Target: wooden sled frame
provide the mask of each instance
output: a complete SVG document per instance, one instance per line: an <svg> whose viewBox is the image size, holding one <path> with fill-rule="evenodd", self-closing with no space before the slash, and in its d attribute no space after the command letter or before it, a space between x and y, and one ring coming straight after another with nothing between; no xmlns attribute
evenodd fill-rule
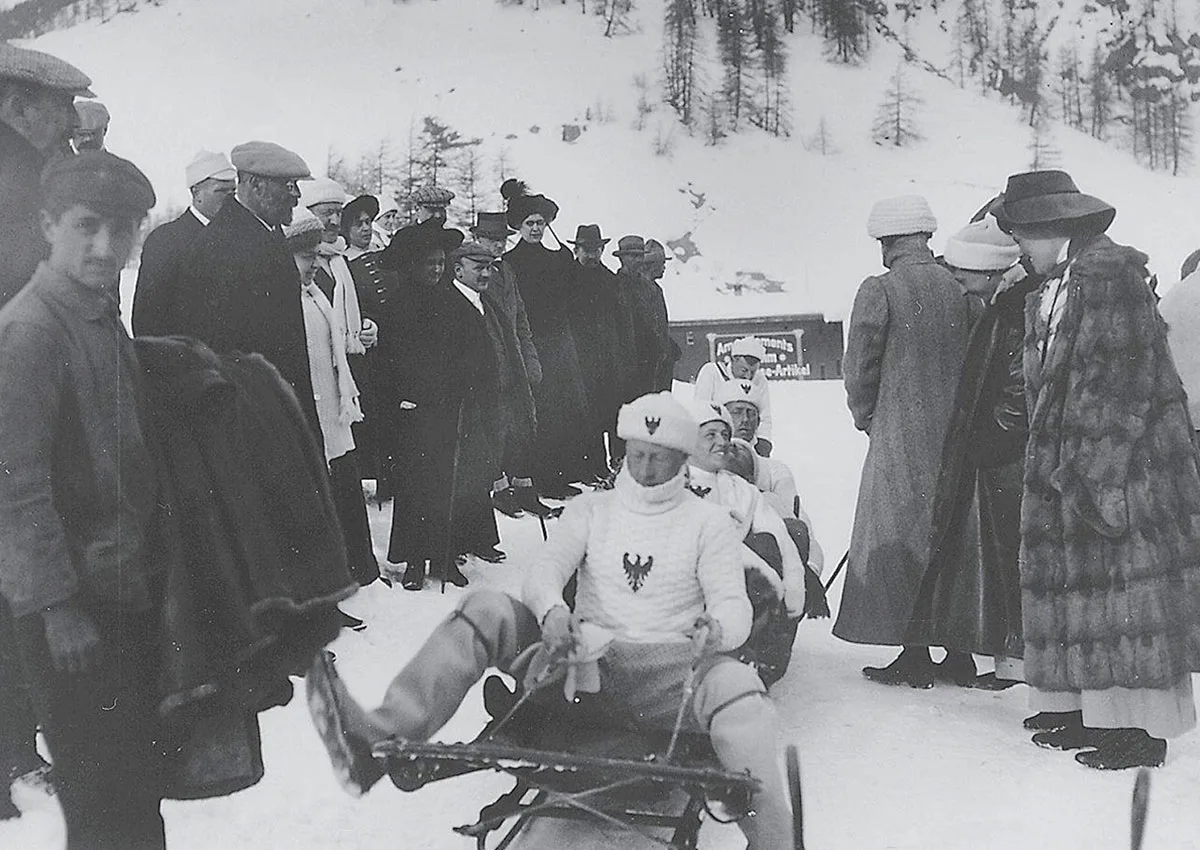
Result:
<svg viewBox="0 0 1200 850"><path fill-rule="evenodd" d="M705 813L719 822L733 822L748 814L748 802L760 783L748 774L728 772L715 765L710 751L697 763L668 763L655 753L642 758L618 758L534 749L498 742L481 740L458 744L422 743L390 739L376 746L372 755L386 761L393 783L402 790L413 791L431 782L488 769L514 777L515 787L481 809L476 822L453 828L456 833L475 839L478 850L489 850L488 840L493 832L503 832L490 850L506 850L529 822L537 818L599 821L636 833L654 843L675 850L695 850ZM798 751L793 744L787 750L787 772L793 806L795 850L803 850ZM612 794L635 791L643 799L650 793L659 799L680 790L686 798L683 807L675 812L655 810ZM673 830L670 840L647 831L654 828Z"/></svg>

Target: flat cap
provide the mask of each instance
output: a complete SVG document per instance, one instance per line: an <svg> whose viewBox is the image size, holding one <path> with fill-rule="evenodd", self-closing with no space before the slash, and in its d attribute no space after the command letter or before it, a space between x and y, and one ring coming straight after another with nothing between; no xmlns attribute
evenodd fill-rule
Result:
<svg viewBox="0 0 1200 850"><path fill-rule="evenodd" d="M231 152L231 162L238 171L261 176L296 180L311 178L311 173L307 164L299 155L275 143L263 141L250 141L234 147Z"/></svg>
<svg viewBox="0 0 1200 850"><path fill-rule="evenodd" d="M464 258L490 262L496 259L496 255L490 251L477 241L471 240L463 243L451 253L451 260L453 261Z"/></svg>
<svg viewBox="0 0 1200 850"><path fill-rule="evenodd" d="M185 177L188 188L193 187L207 179L232 180L236 178L236 171L223 153L201 150L193 158L185 168Z"/></svg>
<svg viewBox="0 0 1200 850"><path fill-rule="evenodd" d="M105 151L87 150L76 156L63 157L53 161L43 173L41 180L44 208L51 209L81 204L104 216L141 219L156 202L156 197L150 181L133 163Z"/></svg>
<svg viewBox="0 0 1200 850"><path fill-rule="evenodd" d="M417 189L411 194L411 201L415 206L430 207L446 207L456 196L454 192L437 186L425 186Z"/></svg>
<svg viewBox="0 0 1200 850"><path fill-rule="evenodd" d="M65 61L43 52L16 47L0 41L0 79L15 80L81 97L96 97L90 89L92 80L76 67Z"/></svg>
<svg viewBox="0 0 1200 850"><path fill-rule="evenodd" d="M75 102L75 108L78 118L78 130L86 132L96 132L107 128L110 122L111 116L105 105L98 101L84 101Z"/></svg>

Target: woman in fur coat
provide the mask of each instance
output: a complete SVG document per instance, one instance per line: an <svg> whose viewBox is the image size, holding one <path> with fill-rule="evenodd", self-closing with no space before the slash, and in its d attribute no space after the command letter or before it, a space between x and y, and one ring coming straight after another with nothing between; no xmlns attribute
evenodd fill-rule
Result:
<svg viewBox="0 0 1200 850"><path fill-rule="evenodd" d="M1190 674L1200 668L1200 475L1185 394L1167 347L1165 328L1147 280L1146 255L1104 236L1116 209L1079 191L1064 171L1040 171L1011 176L995 217L1017 240L1025 259L1046 282L1026 300L1024 374L1030 422L1025 459L1020 561L1026 676L1036 714L1025 721L1041 747L1079 751L1075 760L1092 768L1116 769L1163 764L1167 739L1190 730L1196 722Z"/></svg>

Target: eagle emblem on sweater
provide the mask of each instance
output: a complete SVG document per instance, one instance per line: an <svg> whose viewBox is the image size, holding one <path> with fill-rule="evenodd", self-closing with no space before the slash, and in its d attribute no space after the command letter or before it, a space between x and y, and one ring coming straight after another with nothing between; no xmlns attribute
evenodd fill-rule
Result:
<svg viewBox="0 0 1200 850"><path fill-rule="evenodd" d="M710 487L706 487L696 484L698 485L688 485L688 489L701 499L704 499L711 492L712 488Z"/></svg>
<svg viewBox="0 0 1200 850"><path fill-rule="evenodd" d="M644 557L639 554L632 561L629 553L624 553L623 558L623 566L627 581L633 592L639 591L653 566L654 560L653 556Z"/></svg>

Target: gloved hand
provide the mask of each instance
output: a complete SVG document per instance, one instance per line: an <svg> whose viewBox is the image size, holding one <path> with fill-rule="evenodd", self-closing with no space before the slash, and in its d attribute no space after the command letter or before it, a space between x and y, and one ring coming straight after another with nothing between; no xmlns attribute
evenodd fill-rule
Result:
<svg viewBox="0 0 1200 850"><path fill-rule="evenodd" d="M694 657L698 660L707 658L719 652L723 638L723 631L720 623L708 613L699 616L687 634L693 643Z"/></svg>
<svg viewBox="0 0 1200 850"><path fill-rule="evenodd" d="M541 624L542 642L548 652L557 656L568 656L574 649L578 641L578 633L579 621L576 615L564 606L556 606L548 611Z"/></svg>
<svg viewBox="0 0 1200 850"><path fill-rule="evenodd" d="M754 446L756 453L763 457L770 457L771 453L773 449L773 445L771 441L764 438L757 438Z"/></svg>
<svg viewBox="0 0 1200 850"><path fill-rule="evenodd" d="M803 576L797 577L785 577L784 582L784 603L788 617L792 619L799 619L804 616L806 597L807 593Z"/></svg>
<svg viewBox="0 0 1200 850"><path fill-rule="evenodd" d="M42 615L46 639L55 671L65 674L82 674L93 666L100 648L100 637L96 626L91 616L70 601L47 609Z"/></svg>

